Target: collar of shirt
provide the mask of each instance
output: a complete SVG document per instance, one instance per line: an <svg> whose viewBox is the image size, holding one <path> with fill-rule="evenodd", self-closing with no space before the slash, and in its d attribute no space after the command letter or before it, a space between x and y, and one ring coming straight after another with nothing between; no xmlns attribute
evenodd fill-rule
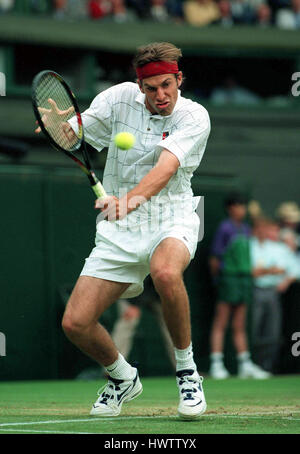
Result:
<svg viewBox="0 0 300 454"><path fill-rule="evenodd" d="M158 114L151 114L151 113L147 108L145 104L145 94L140 91L137 95L135 99L135 101L139 103L139 104L143 104L144 108L149 115L156 119L165 119L171 117L175 111L179 109L182 100L181 96L181 92L182 91L178 90L178 97L175 105L173 110L171 114L167 116L163 116Z"/></svg>

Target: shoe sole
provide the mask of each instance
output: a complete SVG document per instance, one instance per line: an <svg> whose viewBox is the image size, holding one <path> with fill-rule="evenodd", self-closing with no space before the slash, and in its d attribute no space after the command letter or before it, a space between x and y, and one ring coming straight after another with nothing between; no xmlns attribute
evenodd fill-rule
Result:
<svg viewBox="0 0 300 454"><path fill-rule="evenodd" d="M119 409L120 410L119 412L114 414L112 413L106 412L100 413L96 413L96 409L93 408L90 413L90 416L101 417L113 417L118 416L120 415L123 403L126 403L134 399L139 396L142 392L143 391L143 387L141 383L138 389L134 391L134 394L130 394L126 397L124 399ZM92 412L95 411L95 413Z"/></svg>
<svg viewBox="0 0 300 454"><path fill-rule="evenodd" d="M207 408L207 404L205 402L205 407L198 413L194 415L189 415L178 412L178 417L183 420L193 420L198 418L202 416L205 412Z"/></svg>

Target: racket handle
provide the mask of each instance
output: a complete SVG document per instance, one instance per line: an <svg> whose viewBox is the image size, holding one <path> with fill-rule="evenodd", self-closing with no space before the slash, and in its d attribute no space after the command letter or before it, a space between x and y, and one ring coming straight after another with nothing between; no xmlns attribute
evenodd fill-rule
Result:
<svg viewBox="0 0 300 454"><path fill-rule="evenodd" d="M107 197L107 195L101 183L99 182L98 182L94 185L92 185L92 188L97 197L98 198L102 198Z"/></svg>

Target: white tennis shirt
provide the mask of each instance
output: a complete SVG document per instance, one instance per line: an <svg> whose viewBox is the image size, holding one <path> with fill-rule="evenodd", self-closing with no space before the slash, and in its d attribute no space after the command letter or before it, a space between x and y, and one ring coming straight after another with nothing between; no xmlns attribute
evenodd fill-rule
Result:
<svg viewBox="0 0 300 454"><path fill-rule="evenodd" d="M103 185L107 193L120 198L138 184L143 177L155 166L162 150L167 149L179 159L180 166L168 183L155 198L156 202L173 202L175 207L177 202L184 199L191 202L191 210L195 210L199 198L193 198L193 193L191 187L191 179L195 170L199 165L203 156L210 131L210 120L207 110L201 105L196 102L182 97L178 89L178 98L172 113L166 116L151 113L145 106L145 95L140 90L138 84L130 82L126 82L114 86L97 95L89 107L82 115L85 137L86 141L99 151L107 147L108 151L104 174ZM135 136L136 140L134 147L128 150L121 150L115 144L113 139L118 132L130 132ZM138 210L141 216L147 208L145 203Z"/></svg>

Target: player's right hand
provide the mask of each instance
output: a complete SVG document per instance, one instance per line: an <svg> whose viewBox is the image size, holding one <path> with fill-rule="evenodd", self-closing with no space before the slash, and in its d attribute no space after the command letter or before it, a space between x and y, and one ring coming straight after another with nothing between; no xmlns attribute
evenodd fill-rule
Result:
<svg viewBox="0 0 300 454"><path fill-rule="evenodd" d="M56 128L60 124L66 121L70 115L74 112L74 108L72 105L69 109L63 110L59 109L56 103L53 99L49 98L47 102L51 105L49 109L41 107L37 107L39 111L42 116L41 118L44 125L46 129ZM39 127L34 130L37 134L41 132L41 128Z"/></svg>

